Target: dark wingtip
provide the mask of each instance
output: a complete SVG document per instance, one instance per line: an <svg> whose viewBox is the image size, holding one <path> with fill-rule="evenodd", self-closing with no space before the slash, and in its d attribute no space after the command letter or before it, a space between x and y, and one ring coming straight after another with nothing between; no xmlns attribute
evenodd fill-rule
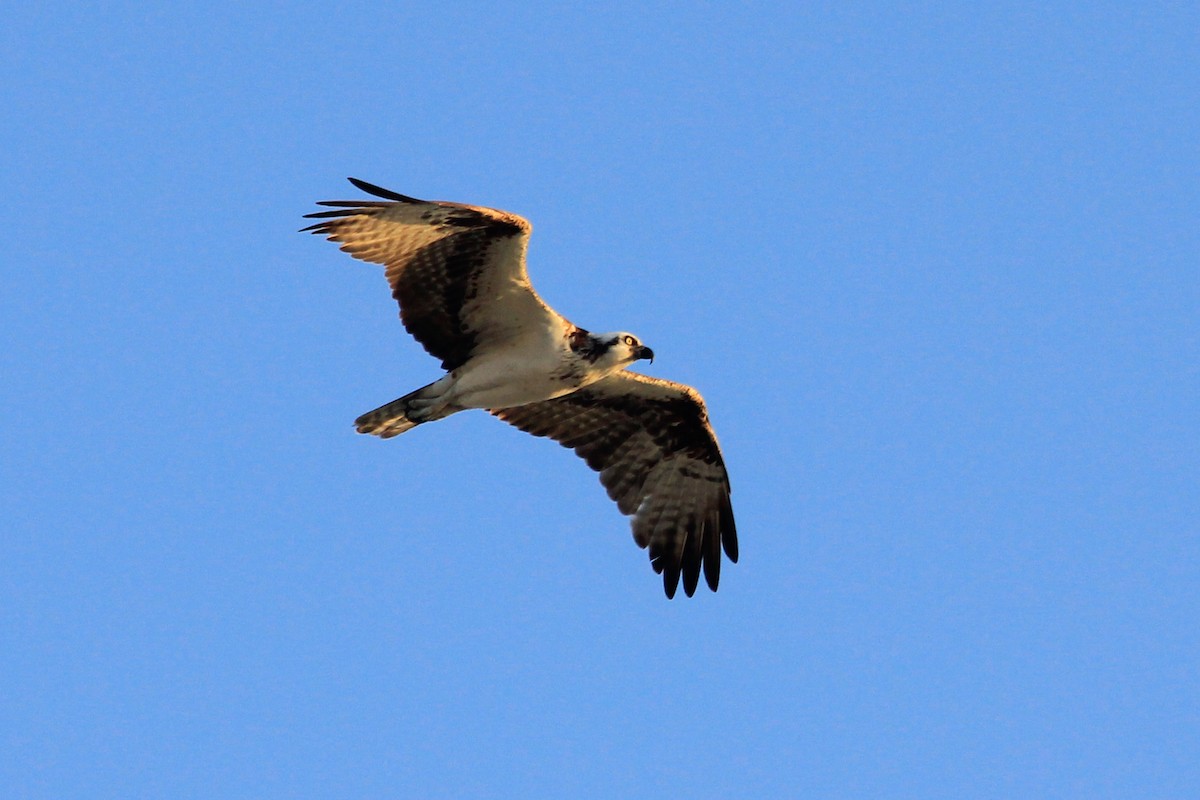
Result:
<svg viewBox="0 0 1200 800"><path fill-rule="evenodd" d="M663 549L663 542L650 543L650 563L655 572L662 575L664 590L668 599L674 599L680 580L682 569L681 559L682 553L668 552Z"/></svg>
<svg viewBox="0 0 1200 800"><path fill-rule="evenodd" d="M714 530L712 525L707 521L702 531L703 539L703 569L706 582L711 591L716 592L719 584L721 560L720 530Z"/></svg>
<svg viewBox="0 0 1200 800"><path fill-rule="evenodd" d="M317 219L341 217L351 216L356 213L356 209L345 209L314 212L304 215L304 218L312 218ZM321 203L321 205L328 205L328 203Z"/></svg>
<svg viewBox="0 0 1200 800"><path fill-rule="evenodd" d="M664 591L668 599L674 599L678 587L680 576L680 570L676 568L674 569L668 569L664 570L663 575Z"/></svg>
<svg viewBox="0 0 1200 800"><path fill-rule="evenodd" d="M738 563L739 557L738 541L735 533L730 532L723 535L722 540L723 549L731 563Z"/></svg>
<svg viewBox="0 0 1200 800"><path fill-rule="evenodd" d="M707 585L712 592L718 591L720 572L720 563L719 556L715 559L706 558L704 565L704 574Z"/></svg>
<svg viewBox="0 0 1200 800"><path fill-rule="evenodd" d="M424 201L392 191L353 177L347 179L357 188L369 194L398 202L409 203L420 203Z"/></svg>
<svg viewBox="0 0 1200 800"><path fill-rule="evenodd" d="M723 500L720 515L720 534L724 551L732 563L738 563L738 543L735 523L730 500L727 495Z"/></svg>

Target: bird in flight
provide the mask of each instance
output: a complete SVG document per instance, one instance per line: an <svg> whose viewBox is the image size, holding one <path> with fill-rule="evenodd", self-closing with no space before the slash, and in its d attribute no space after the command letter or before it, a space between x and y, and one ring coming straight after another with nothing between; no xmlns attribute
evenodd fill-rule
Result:
<svg viewBox="0 0 1200 800"><path fill-rule="evenodd" d="M528 433L550 438L573 450L594 470L622 513L631 516L634 540L649 552L652 568L662 576L666 596L673 599L681 578L686 595L693 596L702 571L710 590L718 589L722 548L731 562L737 562L738 546L726 467L702 397L691 387L627 370L639 360L653 360L654 352L630 332L593 333L576 326L550 308L531 287L526 268L526 252L532 225L520 216L499 210L448 202L419 200L352 178L351 184L381 200L323 201L328 210L305 215L320 221L302 230L325 236L357 259L383 265L404 326L447 371L441 378L357 418L357 431L388 438L466 409L482 409Z"/></svg>

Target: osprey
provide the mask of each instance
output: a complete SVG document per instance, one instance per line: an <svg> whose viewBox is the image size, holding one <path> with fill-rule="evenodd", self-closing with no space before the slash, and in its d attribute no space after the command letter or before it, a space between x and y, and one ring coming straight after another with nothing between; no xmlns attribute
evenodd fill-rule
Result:
<svg viewBox="0 0 1200 800"><path fill-rule="evenodd" d="M710 590L717 590L722 551L736 563L738 548L727 471L701 396L691 387L631 372L627 368L641 359L653 360L654 352L630 332L592 333L574 325L545 304L530 285L524 260L532 225L520 216L498 210L454 203L422 201L351 178L352 185L383 200L324 201L331 210L305 215L322 220L302 230L325 236L355 258L383 265L404 326L448 372L438 380L357 418L357 431L387 438L466 409L480 408L534 436L546 436L575 451L595 471L622 513L631 516L634 541L648 550L653 569L662 576L667 597L674 597L681 577L686 595L693 595L702 570Z"/></svg>

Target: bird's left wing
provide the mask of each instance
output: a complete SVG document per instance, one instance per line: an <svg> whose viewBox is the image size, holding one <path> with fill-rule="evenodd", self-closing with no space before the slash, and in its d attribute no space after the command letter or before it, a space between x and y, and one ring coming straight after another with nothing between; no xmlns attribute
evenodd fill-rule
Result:
<svg viewBox="0 0 1200 800"><path fill-rule="evenodd" d="M586 460L623 513L632 516L633 535L639 547L648 548L653 569L662 575L666 595L673 598L682 575L686 595L693 595L702 568L709 588L717 590L722 546L732 563L738 559L738 545L730 497L730 485L723 458L701 397L693 388L623 370L563 397L516 407L490 410L493 415L533 435L551 437Z"/></svg>

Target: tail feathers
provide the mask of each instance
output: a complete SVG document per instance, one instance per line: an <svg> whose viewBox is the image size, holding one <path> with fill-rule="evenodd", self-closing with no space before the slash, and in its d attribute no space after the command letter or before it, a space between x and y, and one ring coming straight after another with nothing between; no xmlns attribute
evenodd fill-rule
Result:
<svg viewBox="0 0 1200 800"><path fill-rule="evenodd" d="M407 415L407 398L400 398L360 416L355 421L356 430L360 433L373 434L385 438L390 438L398 435L416 426L419 422L410 419Z"/></svg>
<svg viewBox="0 0 1200 800"><path fill-rule="evenodd" d="M372 434L385 438L391 438L401 434L422 423L440 419L462 409L448 403L441 397L446 387L439 381L424 387L364 414L355 421L356 430L360 433Z"/></svg>

